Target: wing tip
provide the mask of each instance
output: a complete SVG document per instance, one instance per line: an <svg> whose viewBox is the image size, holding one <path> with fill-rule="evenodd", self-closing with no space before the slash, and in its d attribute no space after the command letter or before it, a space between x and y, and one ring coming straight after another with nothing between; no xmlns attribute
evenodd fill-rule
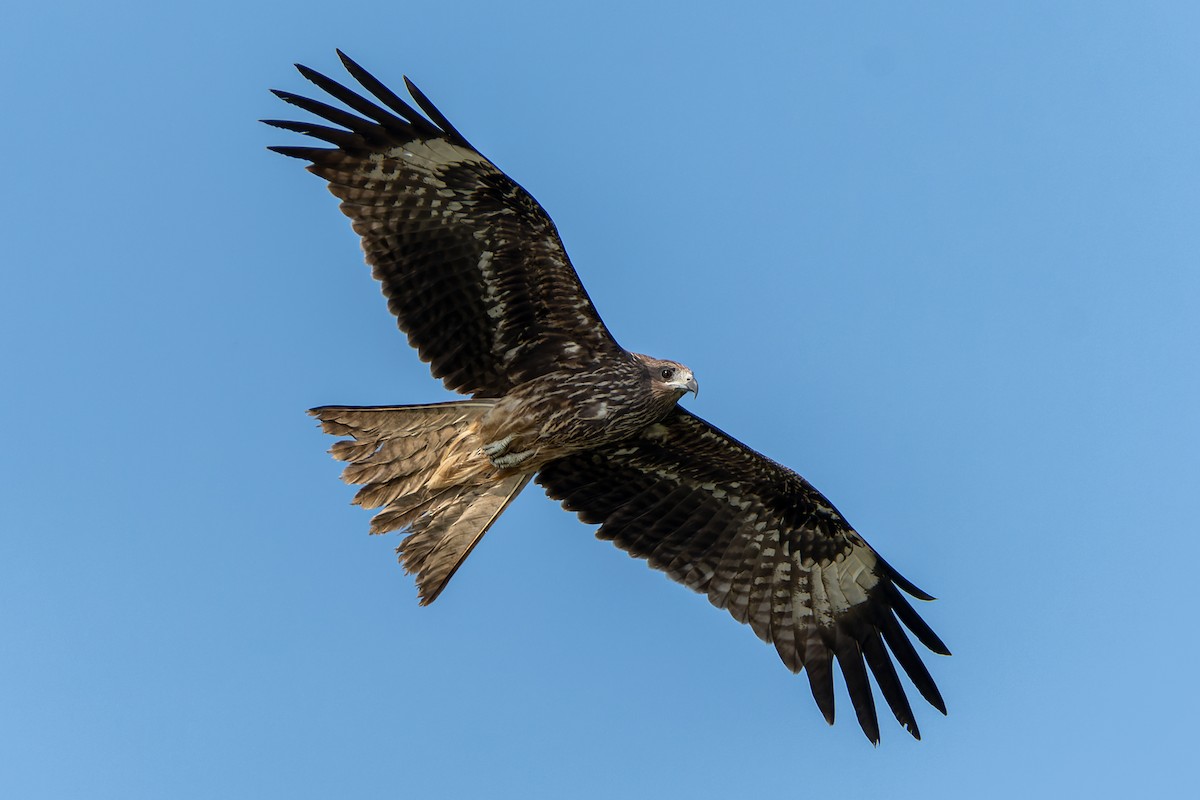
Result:
<svg viewBox="0 0 1200 800"><path fill-rule="evenodd" d="M296 100L304 100L305 98L292 92L286 90L276 89L269 89L270 92L279 99L290 104L296 104Z"/></svg>
<svg viewBox="0 0 1200 800"><path fill-rule="evenodd" d="M325 154L336 151L330 148L319 148L300 146L281 146L271 145L266 148L271 151L287 157L314 162L318 160Z"/></svg>
<svg viewBox="0 0 1200 800"><path fill-rule="evenodd" d="M889 563L876 553L877 559L891 581L906 593L915 598L924 601L934 601L938 598L921 589L905 577Z"/></svg>

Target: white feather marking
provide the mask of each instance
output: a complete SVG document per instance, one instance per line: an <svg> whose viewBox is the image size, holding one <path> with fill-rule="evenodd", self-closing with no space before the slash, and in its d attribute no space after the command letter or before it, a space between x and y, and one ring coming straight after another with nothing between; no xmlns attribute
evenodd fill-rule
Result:
<svg viewBox="0 0 1200 800"><path fill-rule="evenodd" d="M818 624L828 627L833 624L833 617L831 605L826 590L822 570L818 569L811 570L809 585L811 593L809 605L812 609Z"/></svg>
<svg viewBox="0 0 1200 800"><path fill-rule="evenodd" d="M869 574L869 567L855 553L851 558L820 570L821 580L835 612L840 613L868 601L867 591L875 584L865 586L858 580L864 572Z"/></svg>
<svg viewBox="0 0 1200 800"><path fill-rule="evenodd" d="M786 560L781 560L776 564L774 572L774 581L776 588L774 596L782 601L791 595L790 580L792 565L790 561Z"/></svg>
<svg viewBox="0 0 1200 800"><path fill-rule="evenodd" d="M654 423L646 428L643 432L644 437L652 439L660 439L665 438L668 434L668 429L660 423Z"/></svg>
<svg viewBox="0 0 1200 800"><path fill-rule="evenodd" d="M792 607L793 615L798 616L808 617L812 616L812 596L807 592L797 589L792 592Z"/></svg>
<svg viewBox="0 0 1200 800"><path fill-rule="evenodd" d="M840 569L832 564L829 568L821 570L821 578L830 604L834 612L838 614L849 609L850 605L844 593L840 578Z"/></svg>
<svg viewBox="0 0 1200 800"><path fill-rule="evenodd" d="M854 582L863 592L863 598L865 602L867 592L878 586L879 580L873 571L873 565L866 562L861 556L860 552L856 552L852 555L851 560L855 566L853 577Z"/></svg>
<svg viewBox="0 0 1200 800"><path fill-rule="evenodd" d="M506 313L506 306L500 298L498 288L492 278L492 263L495 254L491 251L484 251L479 255L478 268L484 279L485 289L484 301L487 315L493 319L498 319Z"/></svg>

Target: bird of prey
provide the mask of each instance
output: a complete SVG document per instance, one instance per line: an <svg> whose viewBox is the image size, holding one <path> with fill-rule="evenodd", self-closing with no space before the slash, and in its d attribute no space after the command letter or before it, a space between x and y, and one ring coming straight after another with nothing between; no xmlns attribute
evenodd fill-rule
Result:
<svg viewBox="0 0 1200 800"><path fill-rule="evenodd" d="M826 498L798 474L762 455L676 404L698 382L683 364L627 351L611 335L582 286L550 217L527 192L480 153L406 77L407 90L423 114L338 50L346 70L374 99L301 65L298 71L348 110L280 90L276 96L333 124L263 120L331 145L272 147L277 153L302 159L340 200L401 330L446 387L470 398L433 404L378 407L328 406L312 409L326 432L344 437L330 452L345 463L344 481L361 485L354 502L377 511L370 532L406 531L398 552L406 572L415 573L422 605L432 602L492 524L532 478L603 538L708 598L773 646L789 670L806 673L816 704L831 725L834 719L834 662L842 674L861 728L874 744L880 732L868 670L897 720L917 739L920 731L892 659L929 703L945 714L943 698L901 624L924 646L941 655L949 651L903 596L932 600L880 557Z"/></svg>

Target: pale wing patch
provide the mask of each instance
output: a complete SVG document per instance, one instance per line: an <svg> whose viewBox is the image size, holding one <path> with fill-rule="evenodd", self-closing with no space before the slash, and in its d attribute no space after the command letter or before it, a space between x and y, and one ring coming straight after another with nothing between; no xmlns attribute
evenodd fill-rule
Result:
<svg viewBox="0 0 1200 800"><path fill-rule="evenodd" d="M486 165L490 169L494 169L486 159L473 151L436 138L366 155L369 168L362 171L366 182L361 189L343 189L343 199L354 204L375 205L390 197L389 207L416 209L427 208L433 215L462 222L470 220L468 210L476 204L447 183L444 175L447 169L469 163ZM413 184L415 174L422 185Z"/></svg>
<svg viewBox="0 0 1200 800"><path fill-rule="evenodd" d="M868 601L868 591L878 584L880 579L873 573L877 560L869 550L855 548L847 557L823 565L813 564L805 568L809 573L809 585L814 587L816 593L807 605L792 610L802 616L812 615L817 623L825 627L832 627L836 618L852 608Z"/></svg>
<svg viewBox="0 0 1200 800"><path fill-rule="evenodd" d="M684 581L696 589L707 593L719 606L728 607L745 604L746 598L730 597L744 581L739 581L738 575L749 571L755 574L749 585L751 592L765 592L768 584L776 600L790 603L790 613L798 618L808 618L820 626L833 629L837 618L854 607L868 602L870 590L880 583L876 570L879 561L868 546L850 543L832 559L817 560L785 544L789 542L789 534L760 517L760 511L750 509L758 503L752 498L742 497L707 481L697 487L736 511L734 517L740 521L737 538L747 542L754 559L742 564L739 572L720 574L711 566L702 564ZM764 606L755 618L749 620L756 630L767 628L770 609ZM659 475L667 479L678 479L662 470ZM736 482L731 482L727 487L736 489Z"/></svg>
<svg viewBox="0 0 1200 800"><path fill-rule="evenodd" d="M381 153L370 153L369 160L379 169L383 169L388 160L395 161L401 159L415 169L429 175L435 175L447 167L468 163L483 164L491 164L486 158L470 148L454 144L442 138L423 140L416 140L400 146L393 147Z"/></svg>

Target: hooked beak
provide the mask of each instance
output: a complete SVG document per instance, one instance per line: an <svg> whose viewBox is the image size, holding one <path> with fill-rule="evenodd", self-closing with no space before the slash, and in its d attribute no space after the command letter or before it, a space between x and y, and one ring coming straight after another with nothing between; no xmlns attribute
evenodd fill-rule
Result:
<svg viewBox="0 0 1200 800"><path fill-rule="evenodd" d="M686 389L693 393L694 397L698 397L698 384L694 376L688 378L686 385Z"/></svg>

